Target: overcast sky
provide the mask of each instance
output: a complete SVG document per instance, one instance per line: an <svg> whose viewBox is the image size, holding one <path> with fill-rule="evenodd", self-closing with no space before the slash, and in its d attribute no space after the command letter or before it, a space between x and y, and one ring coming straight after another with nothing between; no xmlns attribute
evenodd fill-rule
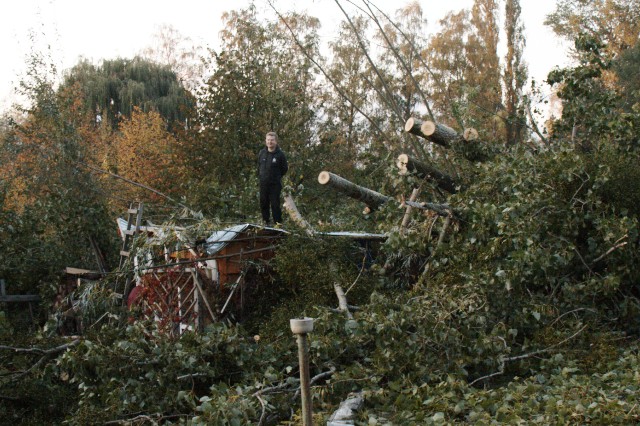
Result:
<svg viewBox="0 0 640 426"><path fill-rule="evenodd" d="M49 45L55 65L61 70L70 68L82 57L98 62L102 59L133 56L152 43L152 37L161 24L169 24L198 44L215 48L218 44L218 34L221 29L221 13L246 6L250 0L183 0L179 1L157 0L110 0L106 2L79 0L19 0L3 4L3 12L0 16L0 33L3 54L0 63L0 110L6 109L15 98L11 93L25 71L25 59L34 48L29 34ZM566 47L543 25L544 17L554 9L555 0L521 1L527 44L525 56L531 76L540 82L554 65L566 65ZM273 0L280 11L294 10L305 11L321 20L323 28L321 32L323 43L333 36L334 25L343 17L334 0ZM472 7L473 0L420 0L431 31L437 29L437 21L449 11ZM373 0L379 8L390 14L406 3L401 0ZM255 0L258 12L272 19L273 13L266 0ZM345 0L341 2L348 11L354 10Z"/></svg>

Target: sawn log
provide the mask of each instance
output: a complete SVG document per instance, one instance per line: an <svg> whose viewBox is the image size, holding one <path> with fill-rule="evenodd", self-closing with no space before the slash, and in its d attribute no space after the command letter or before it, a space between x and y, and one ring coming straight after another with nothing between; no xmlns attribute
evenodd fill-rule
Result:
<svg viewBox="0 0 640 426"><path fill-rule="evenodd" d="M404 175L408 173L415 172L420 178L432 180L438 187L447 192L453 194L458 192L460 185L454 178L446 174L429 164L416 159L407 154L399 154L396 164L399 170L399 175Z"/></svg>

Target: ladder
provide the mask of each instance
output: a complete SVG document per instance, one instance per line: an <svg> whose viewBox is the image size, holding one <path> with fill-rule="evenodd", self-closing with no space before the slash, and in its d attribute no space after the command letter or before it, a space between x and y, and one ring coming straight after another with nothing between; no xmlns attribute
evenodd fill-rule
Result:
<svg viewBox="0 0 640 426"><path fill-rule="evenodd" d="M141 222L143 210L143 202L131 202L128 211L127 228L123 231L124 235L122 247L120 254L119 268L121 268L130 255L130 246L136 233L140 231Z"/></svg>

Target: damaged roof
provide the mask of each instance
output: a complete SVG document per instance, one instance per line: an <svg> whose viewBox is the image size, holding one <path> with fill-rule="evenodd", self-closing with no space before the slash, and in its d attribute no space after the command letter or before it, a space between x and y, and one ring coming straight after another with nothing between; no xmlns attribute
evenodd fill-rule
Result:
<svg viewBox="0 0 640 426"><path fill-rule="evenodd" d="M280 228L275 228L247 223L235 225L221 230L215 231L206 239L206 251L208 255L213 255L217 253L240 234L251 228L259 230L265 230L283 234L289 234L290 232ZM364 240L376 240L381 241L387 238L386 234L356 232L344 231L338 231L334 232L317 232L316 235L320 236L341 237ZM167 228L158 226L150 225L152 226L140 226L140 231L150 233L160 238L164 236ZM127 228L127 220L118 217L117 221L121 236L125 236L124 232ZM184 228L178 227L173 227L170 229L179 230L184 230Z"/></svg>

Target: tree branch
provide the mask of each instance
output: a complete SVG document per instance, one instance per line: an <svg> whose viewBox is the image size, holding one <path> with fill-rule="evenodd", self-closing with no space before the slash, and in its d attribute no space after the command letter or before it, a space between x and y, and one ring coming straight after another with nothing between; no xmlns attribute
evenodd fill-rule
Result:
<svg viewBox="0 0 640 426"><path fill-rule="evenodd" d="M310 379L310 385L312 385L316 382L322 379L327 378L331 376L335 373L337 367L331 366L329 371L324 372L317 375ZM293 400L297 399L301 391L301 386L300 388L299 386L291 400Z"/></svg>
<svg viewBox="0 0 640 426"><path fill-rule="evenodd" d="M388 37L381 24L375 15L369 3L365 1L365 5L370 13L370 18L374 21L388 46L392 51L400 64L401 64L405 71L407 76L409 77L415 86L416 89L422 98L428 113L431 119L435 122L435 117L430 107L426 94L422 90L420 86L414 77L409 67L402 58L400 54L396 48Z"/></svg>
<svg viewBox="0 0 640 426"><path fill-rule="evenodd" d="M71 342L49 349L43 349L34 347L32 348L19 348L7 346L0 346L0 350L7 350L22 354L35 354L42 355L39 360L35 362L32 366L25 370L9 373L6 375L13 375L8 379L11 381L15 381L25 376L38 368L45 363L48 359L73 347L80 343L80 339L76 339Z"/></svg>
<svg viewBox="0 0 640 426"><path fill-rule="evenodd" d="M387 101L388 105L392 110L396 116L399 122L403 122L404 120L401 113L399 111L397 105L393 101L393 95L380 71L371 58L368 53L367 49L358 32L353 22L338 0L334 0L344 15L353 31L356 38L361 49L368 61L373 70L374 70L386 92L390 97L391 95L391 100Z"/></svg>
<svg viewBox="0 0 640 426"><path fill-rule="evenodd" d="M370 4L383 16L388 20L391 24L405 39L413 51L428 73L433 79L438 86L445 86L437 76L431 69L422 55L408 35L402 30L398 24L374 4L368 0L363 0ZM464 124L458 114L454 114L454 118L460 127L461 128L465 128ZM446 90L445 92L449 105L453 104L449 90Z"/></svg>
<svg viewBox="0 0 640 426"><path fill-rule="evenodd" d="M501 357L500 361L500 365L498 371L485 376L480 377L476 379L469 383L469 386L473 386L477 382L491 378L500 375L504 374L505 365L507 361L508 362L520 360L528 358L544 353L548 352L555 347L559 346L574 338L585 329L589 325L585 325L569 337L560 342L543 349L532 352L525 354L520 355L506 358Z"/></svg>
<svg viewBox="0 0 640 426"><path fill-rule="evenodd" d="M617 249L627 245L627 241L621 242L624 239L629 235L625 235L619 239L614 243L615 245L607 250L607 251L595 259L594 259L592 263L596 263L598 262L611 253Z"/></svg>
<svg viewBox="0 0 640 426"><path fill-rule="evenodd" d="M334 288L339 304L339 311L345 314L348 319L353 319L353 316L349 310L347 301L346 296L343 289L339 284L335 283Z"/></svg>
<svg viewBox="0 0 640 426"><path fill-rule="evenodd" d="M268 3L290 32L295 43L301 51L322 73L333 86L341 97L345 100L367 119L372 126L377 130L380 135L384 136L385 133L382 130L372 118L358 107L359 106L345 94L339 86L330 76L320 64L309 54L301 43L296 37L295 33L286 20L273 5L270 0Z"/></svg>

